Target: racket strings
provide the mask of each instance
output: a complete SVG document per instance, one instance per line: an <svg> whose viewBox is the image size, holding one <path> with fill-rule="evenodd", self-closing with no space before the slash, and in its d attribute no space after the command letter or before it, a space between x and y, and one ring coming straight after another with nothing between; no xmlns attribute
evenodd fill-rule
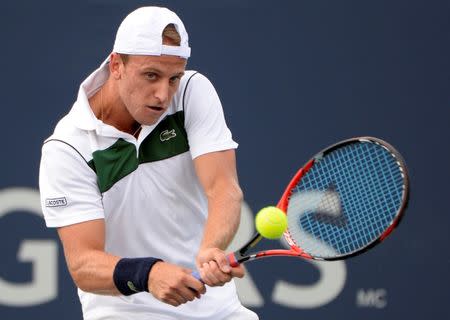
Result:
<svg viewBox="0 0 450 320"><path fill-rule="evenodd" d="M393 221L402 203L404 188L404 180L403 173L398 161L390 151L383 146L372 142L350 144L337 149L327 154L310 169L294 189L289 202L288 211L288 226L291 237L300 247L313 256L320 258L333 258L360 250L376 240Z"/></svg>

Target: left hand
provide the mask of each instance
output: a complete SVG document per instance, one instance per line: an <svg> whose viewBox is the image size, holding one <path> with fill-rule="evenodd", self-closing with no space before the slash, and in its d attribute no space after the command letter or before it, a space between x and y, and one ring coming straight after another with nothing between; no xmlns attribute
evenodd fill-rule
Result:
<svg viewBox="0 0 450 320"><path fill-rule="evenodd" d="M229 264L224 251L217 248L206 248L199 251L197 258L197 267L201 277L202 281L206 284L210 286L222 286L226 283L230 281L233 277L237 277L242 278L245 273L243 266L231 267Z"/></svg>

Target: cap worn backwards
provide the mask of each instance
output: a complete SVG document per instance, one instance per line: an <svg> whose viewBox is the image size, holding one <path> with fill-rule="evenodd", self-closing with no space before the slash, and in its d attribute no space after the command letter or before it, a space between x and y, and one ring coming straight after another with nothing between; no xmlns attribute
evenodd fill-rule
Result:
<svg viewBox="0 0 450 320"><path fill-rule="evenodd" d="M160 56L161 55L172 55L181 57L186 59L190 57L191 48L188 43L188 35L181 19L173 12L166 8L158 7L141 7L130 13L122 22L118 29L113 49L113 52L125 54L144 55ZM174 46L164 45L162 35L165 28L168 24L173 24L178 32L181 39L180 46Z"/></svg>

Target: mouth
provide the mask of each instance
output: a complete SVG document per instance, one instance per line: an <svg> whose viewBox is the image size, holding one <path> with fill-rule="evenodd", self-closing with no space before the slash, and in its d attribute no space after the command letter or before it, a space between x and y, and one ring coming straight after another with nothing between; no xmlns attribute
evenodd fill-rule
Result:
<svg viewBox="0 0 450 320"><path fill-rule="evenodd" d="M147 106L148 108L154 111L159 112L163 111L164 109L163 107L155 106Z"/></svg>

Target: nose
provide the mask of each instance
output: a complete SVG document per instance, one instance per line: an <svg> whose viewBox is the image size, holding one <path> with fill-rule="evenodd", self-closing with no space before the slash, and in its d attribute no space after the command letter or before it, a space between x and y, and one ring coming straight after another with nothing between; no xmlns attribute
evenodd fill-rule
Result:
<svg viewBox="0 0 450 320"><path fill-rule="evenodd" d="M168 81L162 80L156 84L155 93L154 92L155 97L159 102L160 104L164 105L168 102L169 96L169 85Z"/></svg>

